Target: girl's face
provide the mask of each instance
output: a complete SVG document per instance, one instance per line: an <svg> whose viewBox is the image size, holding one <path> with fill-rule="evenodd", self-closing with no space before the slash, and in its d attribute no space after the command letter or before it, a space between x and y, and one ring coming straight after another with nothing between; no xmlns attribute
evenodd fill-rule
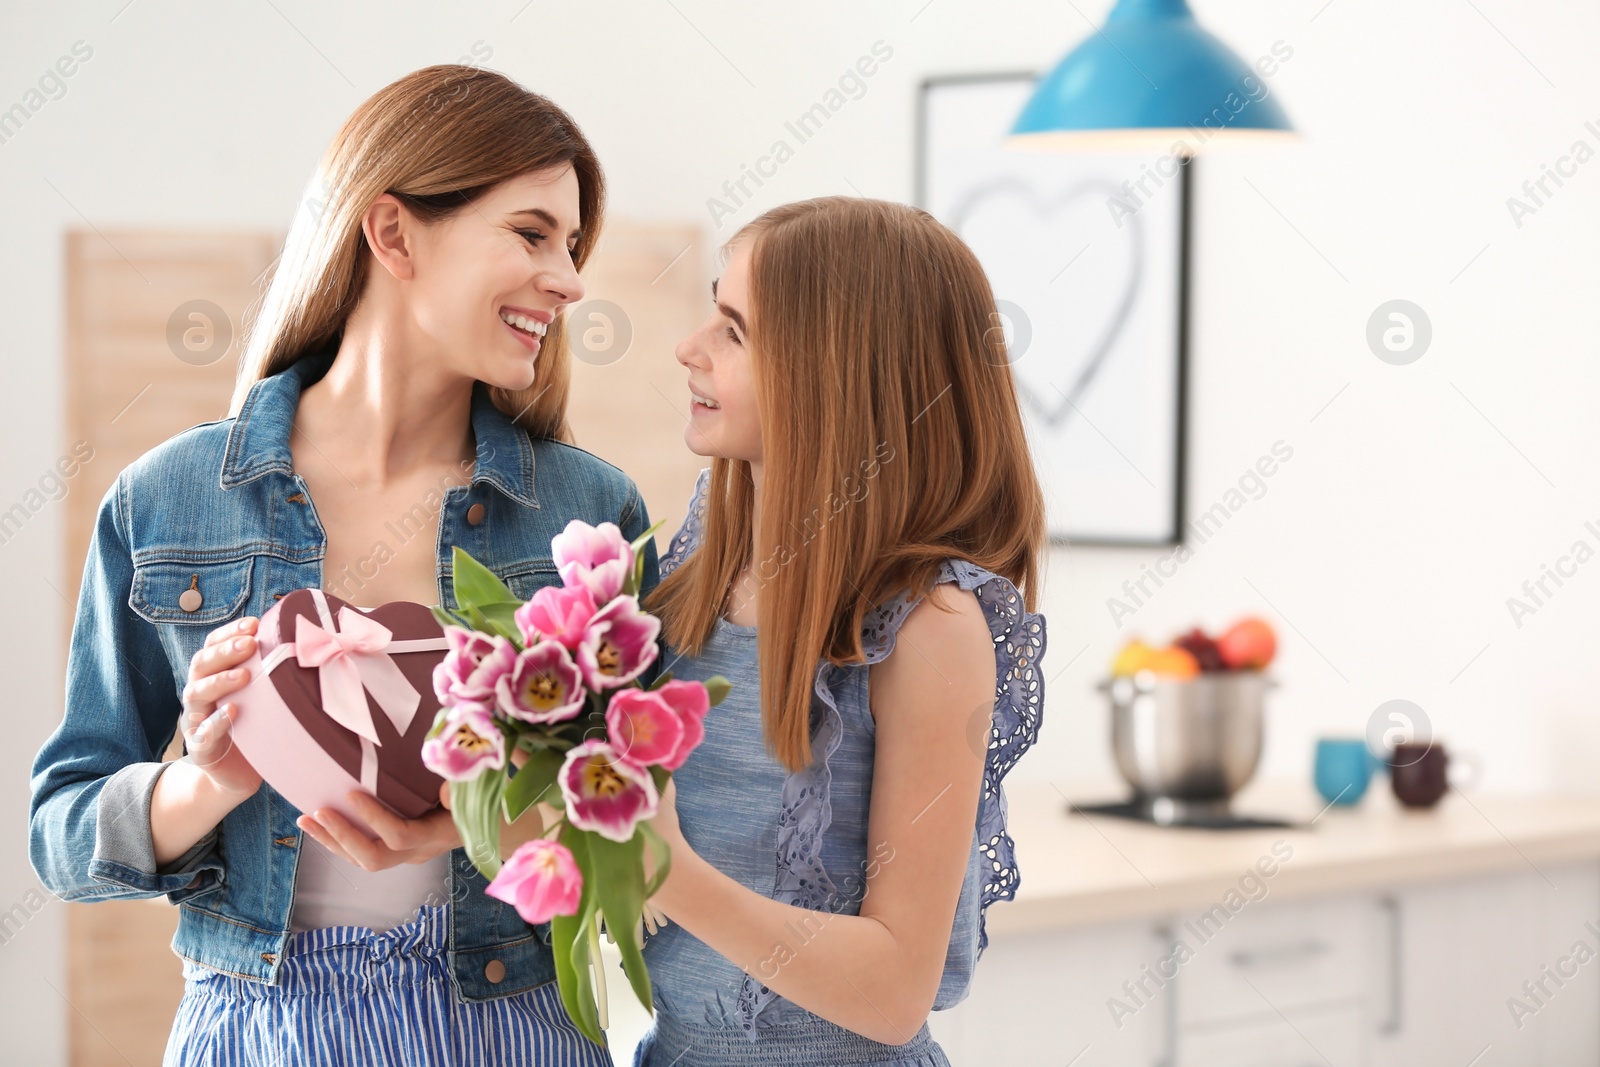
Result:
<svg viewBox="0 0 1600 1067"><path fill-rule="evenodd" d="M510 178L437 225L416 228L417 247L408 300L417 328L424 334L426 347L441 351L445 360L465 375L508 390L525 389L532 383L544 332L561 308L582 298L584 291L572 257L580 231L580 194L576 174L565 165Z"/></svg>
<svg viewBox="0 0 1600 1067"><path fill-rule="evenodd" d="M749 261L748 241L735 243L722 277L712 283L713 309L701 326L676 346L676 359L689 370L690 418L684 437L691 451L701 456L743 460L759 465L762 457L761 426L756 400L748 341L749 306L747 285Z"/></svg>

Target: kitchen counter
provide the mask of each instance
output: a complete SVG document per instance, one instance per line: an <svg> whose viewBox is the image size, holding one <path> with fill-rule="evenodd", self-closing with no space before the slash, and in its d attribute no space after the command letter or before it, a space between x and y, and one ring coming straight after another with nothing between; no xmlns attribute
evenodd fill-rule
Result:
<svg viewBox="0 0 1600 1067"><path fill-rule="evenodd" d="M1536 870L1564 861L1600 857L1600 797L1450 792L1431 811L1406 810L1394 800L1386 777L1375 777L1362 801L1350 808L1327 808L1310 786L1287 782L1256 782L1234 799L1236 813L1279 818L1303 824L1298 828L1213 831L1166 828L1108 816L1067 813L1068 803L1089 804L1121 798L1127 790L1116 782L1061 787L1029 783L1007 788L1010 831L1016 843L1021 880L1016 899L989 909L986 929L995 936L1212 908L1265 858L1277 871L1263 880L1272 899L1372 889L1414 881L1517 870ZM1247 879L1245 889L1261 894Z"/></svg>

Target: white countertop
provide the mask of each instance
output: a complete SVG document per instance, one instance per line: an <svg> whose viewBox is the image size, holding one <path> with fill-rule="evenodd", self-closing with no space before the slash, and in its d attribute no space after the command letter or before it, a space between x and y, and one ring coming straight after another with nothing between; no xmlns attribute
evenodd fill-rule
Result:
<svg viewBox="0 0 1600 1067"><path fill-rule="evenodd" d="M1274 897L1304 896L1380 888L1417 880L1541 867L1566 860L1600 856L1600 797L1449 792L1432 810L1406 810L1393 799L1387 777L1377 776L1356 806L1327 808L1310 786L1289 782L1254 783L1234 799L1235 813L1280 818L1309 826L1304 829L1199 830L1166 828L1104 815L1067 814L1068 801L1083 805L1121 799L1127 789L1116 782L1062 785L1020 784L1006 789L1010 831L1016 843L1021 880L1016 899L989 908L986 923L991 936L1159 915L1212 906L1282 840L1294 851L1267 882Z"/></svg>

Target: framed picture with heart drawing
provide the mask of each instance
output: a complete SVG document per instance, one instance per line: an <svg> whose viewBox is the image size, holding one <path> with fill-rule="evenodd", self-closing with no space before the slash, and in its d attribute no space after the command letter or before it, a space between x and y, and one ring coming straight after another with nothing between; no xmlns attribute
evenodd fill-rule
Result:
<svg viewBox="0 0 1600 1067"><path fill-rule="evenodd" d="M1041 483L1046 491L1050 537L1060 542L1133 545L1177 544L1184 528L1189 210L1192 161L1174 155L1047 152L1005 146L1005 137L1036 82L1032 73L938 77L923 82L918 109L917 202L972 246L991 281Z"/></svg>

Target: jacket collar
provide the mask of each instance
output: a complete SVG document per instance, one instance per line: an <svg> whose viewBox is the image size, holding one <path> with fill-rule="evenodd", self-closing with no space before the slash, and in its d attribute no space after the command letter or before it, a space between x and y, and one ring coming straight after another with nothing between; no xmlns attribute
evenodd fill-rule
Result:
<svg viewBox="0 0 1600 1067"><path fill-rule="evenodd" d="M237 487L275 470L290 475L294 474L289 438L302 390L322 377L333 362L335 349L305 355L285 369L255 382L229 430L219 483L224 490ZM534 453L528 433L495 406L483 381L475 381L472 388L471 418L476 444L476 459L471 483L488 482L512 500L530 507L539 507L534 490Z"/></svg>

